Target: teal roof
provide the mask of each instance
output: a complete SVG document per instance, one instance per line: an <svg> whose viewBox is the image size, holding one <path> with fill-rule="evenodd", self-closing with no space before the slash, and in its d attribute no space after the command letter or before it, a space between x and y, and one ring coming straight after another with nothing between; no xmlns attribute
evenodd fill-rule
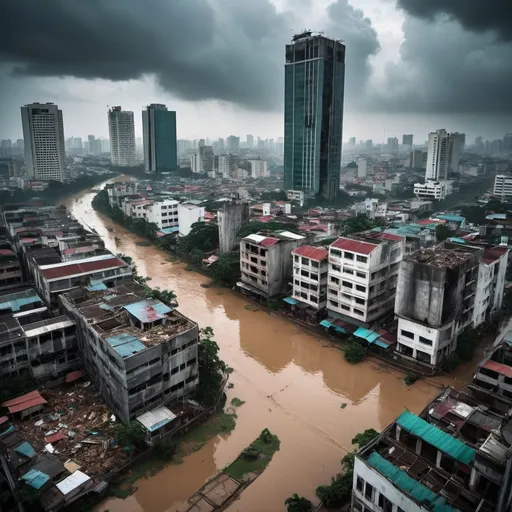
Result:
<svg viewBox="0 0 512 512"><path fill-rule="evenodd" d="M346 330L342 327L332 323L328 320L324 319L318 324L320 325L327 328L332 328L341 333L346 333Z"/></svg>
<svg viewBox="0 0 512 512"><path fill-rule="evenodd" d="M33 295L27 296L20 296L24 293L12 294L11 299L4 302L0 303L0 310L9 309L13 312L19 312L23 306L36 303L41 303L42 301L38 295L32 290L28 290L29 293L33 293Z"/></svg>
<svg viewBox="0 0 512 512"><path fill-rule="evenodd" d="M172 311L172 309L157 299L144 299L144 300L124 306L125 309L136 318L143 323L150 323L165 318L166 314Z"/></svg>
<svg viewBox="0 0 512 512"><path fill-rule="evenodd" d="M463 222L465 221L465 217L459 215L451 214L440 214L435 216L435 218L454 222Z"/></svg>
<svg viewBox="0 0 512 512"><path fill-rule="evenodd" d="M354 336L359 337L364 339L370 343L372 343L381 336L379 334L367 329L360 327L354 332Z"/></svg>
<svg viewBox="0 0 512 512"><path fill-rule="evenodd" d="M399 488L404 491L416 501L422 504L428 504L428 509L434 512L456 512L456 509L447 504L446 500L432 491L427 487L409 476L405 471L401 470L385 459L378 452L372 452L366 462L384 476L390 480Z"/></svg>
<svg viewBox="0 0 512 512"><path fill-rule="evenodd" d="M122 333L117 335L108 337L106 340L120 356L124 358L132 355L145 349L145 345L137 338L131 335L124 333Z"/></svg>
<svg viewBox="0 0 512 512"><path fill-rule="evenodd" d="M292 305L296 305L297 304L297 300L291 297L285 297L287 298L283 298L282 300L287 303Z"/></svg>
<svg viewBox="0 0 512 512"><path fill-rule="evenodd" d="M21 454L29 458L35 457L36 453L34 449L31 444L27 441L25 441L13 449L18 453Z"/></svg>
<svg viewBox="0 0 512 512"><path fill-rule="evenodd" d="M36 489L40 489L44 484L50 480L50 476L36 469L32 469L20 478L32 487Z"/></svg>
<svg viewBox="0 0 512 512"><path fill-rule="evenodd" d="M464 464L470 464L475 458L476 451L459 440L455 438L408 411L404 411L395 422L403 428L432 445L444 453Z"/></svg>
<svg viewBox="0 0 512 512"><path fill-rule="evenodd" d="M465 244L467 243L467 241L461 238L453 237L451 237L447 239L449 240L449 241L454 243Z"/></svg>

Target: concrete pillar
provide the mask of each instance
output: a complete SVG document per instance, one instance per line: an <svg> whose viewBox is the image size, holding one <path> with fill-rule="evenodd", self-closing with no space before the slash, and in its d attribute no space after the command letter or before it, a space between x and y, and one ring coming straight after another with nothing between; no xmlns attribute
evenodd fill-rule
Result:
<svg viewBox="0 0 512 512"><path fill-rule="evenodd" d="M436 462L436 466L438 467L441 467L442 452L439 449L437 452Z"/></svg>
<svg viewBox="0 0 512 512"><path fill-rule="evenodd" d="M480 479L480 475L474 468L471 469L470 482L470 487L471 489L475 489L477 486Z"/></svg>
<svg viewBox="0 0 512 512"><path fill-rule="evenodd" d="M395 436L397 441L400 441L401 425L400 427L397 423L396 428L396 436Z"/></svg>
<svg viewBox="0 0 512 512"><path fill-rule="evenodd" d="M417 438L416 446L416 450L415 451L417 455L419 455L421 454L422 442L421 438Z"/></svg>

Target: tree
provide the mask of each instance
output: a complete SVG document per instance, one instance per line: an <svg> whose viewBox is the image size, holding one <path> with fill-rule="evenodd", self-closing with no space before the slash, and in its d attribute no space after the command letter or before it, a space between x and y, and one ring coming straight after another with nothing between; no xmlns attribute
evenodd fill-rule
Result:
<svg viewBox="0 0 512 512"><path fill-rule="evenodd" d="M143 427L138 421L132 421L126 424L120 424L115 427L115 435L117 440L122 446L127 448L140 447L144 446L145 436L145 431Z"/></svg>
<svg viewBox="0 0 512 512"><path fill-rule="evenodd" d="M333 477L330 485L324 485L317 487L316 494L326 507L331 508L340 507L351 497L353 474L350 472L343 475L338 474L336 477Z"/></svg>
<svg viewBox="0 0 512 512"><path fill-rule="evenodd" d="M219 239L218 226L214 223L197 222L192 224L189 234L179 239L176 248L178 252L186 256L190 254L193 249L198 249L203 253L214 249L219 246Z"/></svg>
<svg viewBox="0 0 512 512"><path fill-rule="evenodd" d="M301 496L300 496L295 493L289 498L285 502L288 512L310 512L313 510L313 506L310 500Z"/></svg>
<svg viewBox="0 0 512 512"><path fill-rule="evenodd" d="M214 279L219 283L226 286L232 287L240 280L240 253L236 251L234 252L220 254L217 261L210 267Z"/></svg>
<svg viewBox="0 0 512 512"><path fill-rule="evenodd" d="M443 223L439 223L436 227L436 234L437 242L440 242L446 240L446 239L454 236L455 232L451 229L450 230L449 226Z"/></svg>
<svg viewBox="0 0 512 512"><path fill-rule="evenodd" d="M371 428L357 434L352 440L352 444L357 445L361 448L365 446L375 439L379 434L375 429Z"/></svg>
<svg viewBox="0 0 512 512"><path fill-rule="evenodd" d="M200 330L200 338L198 348L199 374L199 386L197 392L197 396L199 400L206 405L213 405L218 398L221 392L227 366L220 358L218 354L219 350L219 346L213 339L214 334L212 327L207 327Z"/></svg>
<svg viewBox="0 0 512 512"><path fill-rule="evenodd" d="M365 358L366 354L366 349L362 345L362 344L357 341L350 341L345 351L345 360L351 364L356 364L360 362Z"/></svg>
<svg viewBox="0 0 512 512"><path fill-rule="evenodd" d="M349 234L356 233L369 230L377 227L381 227L386 224L382 220L376 219L374 220L370 219L365 215L359 215L357 216L346 219L343 223L344 234Z"/></svg>

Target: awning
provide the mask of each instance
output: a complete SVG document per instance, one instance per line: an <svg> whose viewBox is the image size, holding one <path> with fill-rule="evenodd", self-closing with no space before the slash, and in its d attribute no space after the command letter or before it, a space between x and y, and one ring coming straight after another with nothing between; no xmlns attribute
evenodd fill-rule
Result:
<svg viewBox="0 0 512 512"><path fill-rule="evenodd" d="M377 333L372 331L361 327L360 327L354 332L354 336L359 337L364 339L370 343L372 343L380 337L381 336Z"/></svg>
<svg viewBox="0 0 512 512"><path fill-rule="evenodd" d="M282 299L283 301L291 305L295 305L297 304L297 300L292 297L287 297Z"/></svg>
<svg viewBox="0 0 512 512"><path fill-rule="evenodd" d="M11 414L29 409L36 406L45 404L46 401L40 394L36 389L34 391L2 403L1 405L8 408Z"/></svg>
<svg viewBox="0 0 512 512"><path fill-rule="evenodd" d="M342 333L346 333L346 331L344 328L337 325L328 320L323 320L319 323L324 327L328 328L332 328L338 332Z"/></svg>
<svg viewBox="0 0 512 512"><path fill-rule="evenodd" d="M376 345L384 349L389 348L389 345L379 340L377 340L373 343Z"/></svg>

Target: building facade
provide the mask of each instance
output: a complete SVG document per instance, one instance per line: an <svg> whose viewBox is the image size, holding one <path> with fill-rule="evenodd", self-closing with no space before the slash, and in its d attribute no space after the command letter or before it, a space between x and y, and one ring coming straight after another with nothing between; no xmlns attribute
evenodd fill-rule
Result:
<svg viewBox="0 0 512 512"><path fill-rule="evenodd" d="M250 169L250 176L255 179L260 178L265 178L270 176L268 170L268 166L267 161L259 159L251 159L253 160L248 160L248 164Z"/></svg>
<svg viewBox="0 0 512 512"><path fill-rule="evenodd" d="M65 144L62 111L53 103L40 104L34 103L21 107L21 115L24 141L25 161L27 173L33 179L44 181L57 181L62 182L64 178L65 158Z"/></svg>
<svg viewBox="0 0 512 512"><path fill-rule="evenodd" d="M123 111L121 106L114 106L108 112L108 117L111 151L111 162L113 166L120 167L129 167L135 165L135 141L134 114L130 111Z"/></svg>
<svg viewBox="0 0 512 512"><path fill-rule="evenodd" d="M164 172L176 170L178 166L177 161L177 144L176 115L176 111L168 111L166 106L161 104L151 104L142 112L144 157L145 170L148 172Z"/></svg>
<svg viewBox="0 0 512 512"><path fill-rule="evenodd" d="M185 236L189 234L191 230L193 224L197 222L203 222L205 213L205 207L190 203L182 203L178 205L178 214L179 236Z"/></svg>
<svg viewBox="0 0 512 512"><path fill-rule="evenodd" d="M342 140L345 58L345 47L342 42L306 32L293 37L292 44L286 45L285 86L285 126L284 149L284 186L286 190L301 190L311 194L322 194L325 198L332 199L338 194L340 178Z"/></svg>
<svg viewBox="0 0 512 512"><path fill-rule="evenodd" d="M501 174L496 175L494 180L493 195L497 196L501 198L512 197L512 176L503 175Z"/></svg>

